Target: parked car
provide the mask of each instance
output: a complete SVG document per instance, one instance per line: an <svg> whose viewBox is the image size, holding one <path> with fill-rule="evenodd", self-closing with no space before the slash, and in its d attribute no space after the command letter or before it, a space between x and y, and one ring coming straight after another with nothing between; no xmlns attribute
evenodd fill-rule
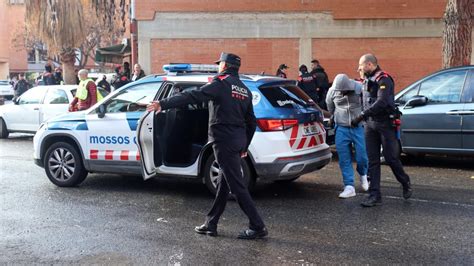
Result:
<svg viewBox="0 0 474 266"><path fill-rule="evenodd" d="M14 97L14 93L13 86L8 80L0 80L0 97L4 96L3 97L10 100Z"/></svg>
<svg viewBox="0 0 474 266"><path fill-rule="evenodd" d="M147 103L169 97L179 92L197 89L211 80L215 74L207 72L205 66L183 64L166 67L169 73L164 75L151 75L118 89L87 111L68 114L53 119L43 124L34 138L34 158L37 165L44 167L49 180L59 186L74 186L80 184L86 177L89 172L100 172L141 174L147 179L156 176L184 177L201 179L207 186L211 192L215 193L220 171L213 154L212 148L208 141L208 103L193 104L180 108L171 109L156 115L145 111ZM250 145L248 158L242 159L242 169L250 187L258 180L276 180L291 181L306 173L322 168L330 162L332 155L325 141L326 132L322 123L322 114L308 104L309 97L297 87L295 81L266 76L247 76L241 75L241 79L252 92L254 109L258 124L258 128Z"/></svg>
<svg viewBox="0 0 474 266"><path fill-rule="evenodd" d="M403 152L409 155L422 155L427 153L465 155L474 155L474 66L459 67L442 70L423 78L410 85L395 96L395 100L403 114L401 120L401 145Z"/></svg>
<svg viewBox="0 0 474 266"><path fill-rule="evenodd" d="M35 133L38 129L41 123L57 115L67 113L69 105L72 101L77 89L77 85L53 85L51 86L38 86L30 89L23 94L11 104L0 106L0 138L7 138L9 133L16 132ZM105 90L99 89L100 93L104 96L108 94Z"/></svg>

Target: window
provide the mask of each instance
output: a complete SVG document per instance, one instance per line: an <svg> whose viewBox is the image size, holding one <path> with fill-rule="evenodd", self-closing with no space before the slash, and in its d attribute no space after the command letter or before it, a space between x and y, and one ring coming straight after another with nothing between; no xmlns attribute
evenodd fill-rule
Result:
<svg viewBox="0 0 474 266"><path fill-rule="evenodd" d="M41 103L43 99L47 89L43 87L39 87L35 89L31 89L27 91L20 97L19 104L39 104Z"/></svg>
<svg viewBox="0 0 474 266"><path fill-rule="evenodd" d="M464 91L463 101L469 103L474 103L474 70L471 70L470 77L468 82L466 82L466 87Z"/></svg>
<svg viewBox="0 0 474 266"><path fill-rule="evenodd" d="M403 105L407 103L412 97L418 95L418 91L420 86L420 84L417 84L417 85L413 87L406 92L400 97L396 100L397 103L401 105Z"/></svg>
<svg viewBox="0 0 474 266"><path fill-rule="evenodd" d="M461 99L461 95L465 80L466 74L466 70L460 70L440 74L430 78L427 80L422 82L418 95L426 96L430 103L458 103Z"/></svg>
<svg viewBox="0 0 474 266"><path fill-rule="evenodd" d="M69 104L69 101L67 95L65 91L61 89L49 89L45 97L44 104Z"/></svg>
<svg viewBox="0 0 474 266"><path fill-rule="evenodd" d="M308 102L309 98L301 89L295 86L277 86L273 87L266 87L260 88L261 92L274 107L286 108L290 108L301 107L303 108L308 106Z"/></svg>
<svg viewBox="0 0 474 266"><path fill-rule="evenodd" d="M18 4L18 5L26 3L25 2L25 0L8 0L8 1L10 5L14 5Z"/></svg>
<svg viewBox="0 0 474 266"><path fill-rule="evenodd" d="M146 110L146 106L153 100L156 94L162 83L158 82L156 83L152 83L142 84L124 89L119 92L112 98L108 100L106 108L106 113L132 112L141 112Z"/></svg>

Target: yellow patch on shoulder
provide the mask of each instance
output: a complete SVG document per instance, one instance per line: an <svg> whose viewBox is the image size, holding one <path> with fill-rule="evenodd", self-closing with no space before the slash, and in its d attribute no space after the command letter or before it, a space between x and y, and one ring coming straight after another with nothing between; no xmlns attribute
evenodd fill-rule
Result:
<svg viewBox="0 0 474 266"><path fill-rule="evenodd" d="M387 88L386 87L385 85L382 85L378 88L383 89Z"/></svg>

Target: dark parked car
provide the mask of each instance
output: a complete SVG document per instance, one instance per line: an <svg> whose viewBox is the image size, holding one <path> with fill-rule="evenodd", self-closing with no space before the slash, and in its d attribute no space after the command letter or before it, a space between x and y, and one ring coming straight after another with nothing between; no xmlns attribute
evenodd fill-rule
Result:
<svg viewBox="0 0 474 266"><path fill-rule="evenodd" d="M423 155L427 153L463 155L474 155L474 65L459 67L442 70L427 76L407 87L394 97L402 113L401 138L401 145L404 153L410 155Z"/></svg>

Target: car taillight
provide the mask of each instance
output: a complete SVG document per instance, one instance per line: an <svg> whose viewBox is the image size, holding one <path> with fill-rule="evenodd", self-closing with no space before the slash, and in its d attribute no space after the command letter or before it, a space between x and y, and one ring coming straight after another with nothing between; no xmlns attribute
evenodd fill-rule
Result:
<svg viewBox="0 0 474 266"><path fill-rule="evenodd" d="M259 119L258 118L257 123L259 127L262 131L282 131L293 127L298 125L298 120L294 119Z"/></svg>

